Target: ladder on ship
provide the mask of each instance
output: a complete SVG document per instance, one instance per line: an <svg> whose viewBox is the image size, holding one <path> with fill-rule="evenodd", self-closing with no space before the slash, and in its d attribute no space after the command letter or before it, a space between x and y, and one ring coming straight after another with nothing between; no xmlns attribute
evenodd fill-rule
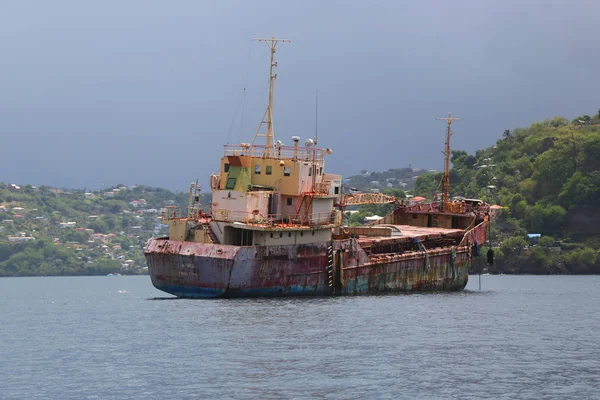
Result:
<svg viewBox="0 0 600 400"><path fill-rule="evenodd" d="M299 206L296 211L296 218L302 220L301 217L302 209L304 205L304 215L306 218L306 222L311 222L307 220L309 216L309 211L312 205L313 197L313 193L303 193L303 195Z"/></svg>
<svg viewBox="0 0 600 400"><path fill-rule="evenodd" d="M217 236L210 225L211 224L207 224L203 226L205 230L208 234L213 244L220 244L220 242Z"/></svg>

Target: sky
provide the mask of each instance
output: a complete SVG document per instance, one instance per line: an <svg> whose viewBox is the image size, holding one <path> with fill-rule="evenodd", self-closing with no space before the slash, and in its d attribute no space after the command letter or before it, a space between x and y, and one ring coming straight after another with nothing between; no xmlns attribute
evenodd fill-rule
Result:
<svg viewBox="0 0 600 400"><path fill-rule="evenodd" d="M364 169L375 171L406 167L442 170L445 124L434 119L451 114L464 119L453 124L452 148L470 152L493 145L505 131L558 115L571 119L600 109L600 53L598 49L600 4L597 0L411 1L392 0L370 1L305 0L301 1L106 0L99 2L6 0L0 7L0 182L95 190L119 184L141 184L185 191L196 178L207 190L209 174L218 170L224 143L251 142L268 101L269 47L251 38L273 36L293 41L278 46L274 114L275 139L291 145L291 136L312 137L315 133L316 94L318 90L318 133L320 146L334 149L327 161L327 172L350 176Z"/></svg>

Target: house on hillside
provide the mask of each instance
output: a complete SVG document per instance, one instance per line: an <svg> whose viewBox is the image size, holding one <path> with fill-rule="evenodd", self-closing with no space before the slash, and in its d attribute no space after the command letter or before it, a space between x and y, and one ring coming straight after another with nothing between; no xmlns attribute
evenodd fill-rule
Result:
<svg viewBox="0 0 600 400"><path fill-rule="evenodd" d="M35 240L35 238L25 232L20 232L18 236L8 236L8 241L11 242L22 242L26 241Z"/></svg>
<svg viewBox="0 0 600 400"><path fill-rule="evenodd" d="M105 239L105 235L101 233L94 233L90 235L91 240L97 240L104 241Z"/></svg>
<svg viewBox="0 0 600 400"><path fill-rule="evenodd" d="M26 241L35 240L35 238L31 236L8 236L8 241L11 242L22 242Z"/></svg>

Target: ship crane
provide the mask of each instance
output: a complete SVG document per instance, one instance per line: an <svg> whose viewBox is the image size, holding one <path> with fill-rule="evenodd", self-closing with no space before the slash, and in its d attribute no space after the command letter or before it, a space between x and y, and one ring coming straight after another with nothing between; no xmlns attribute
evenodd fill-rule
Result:
<svg viewBox="0 0 600 400"><path fill-rule="evenodd" d="M357 193L351 194L343 195L339 204L337 205L340 207L345 207L349 205L381 204L393 204L397 203L397 199L395 197L379 193Z"/></svg>

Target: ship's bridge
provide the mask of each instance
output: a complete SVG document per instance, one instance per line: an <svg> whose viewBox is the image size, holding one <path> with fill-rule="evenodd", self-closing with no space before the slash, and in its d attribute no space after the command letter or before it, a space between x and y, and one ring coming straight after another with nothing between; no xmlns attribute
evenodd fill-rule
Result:
<svg viewBox="0 0 600 400"><path fill-rule="evenodd" d="M323 149L312 145L304 147L298 146L298 137L293 137L295 146L284 146L278 141L272 150L263 145L253 145L245 143L237 145L226 145L219 172L212 174L211 187L213 193L212 212L213 220L248 222L248 218L258 215L266 216L279 215L279 221L308 221L315 224L315 216L319 216L316 220L320 221L322 216L329 220L335 204L341 193L341 176L324 173L324 156L333 152L329 149ZM314 143L309 139L306 144Z"/></svg>

